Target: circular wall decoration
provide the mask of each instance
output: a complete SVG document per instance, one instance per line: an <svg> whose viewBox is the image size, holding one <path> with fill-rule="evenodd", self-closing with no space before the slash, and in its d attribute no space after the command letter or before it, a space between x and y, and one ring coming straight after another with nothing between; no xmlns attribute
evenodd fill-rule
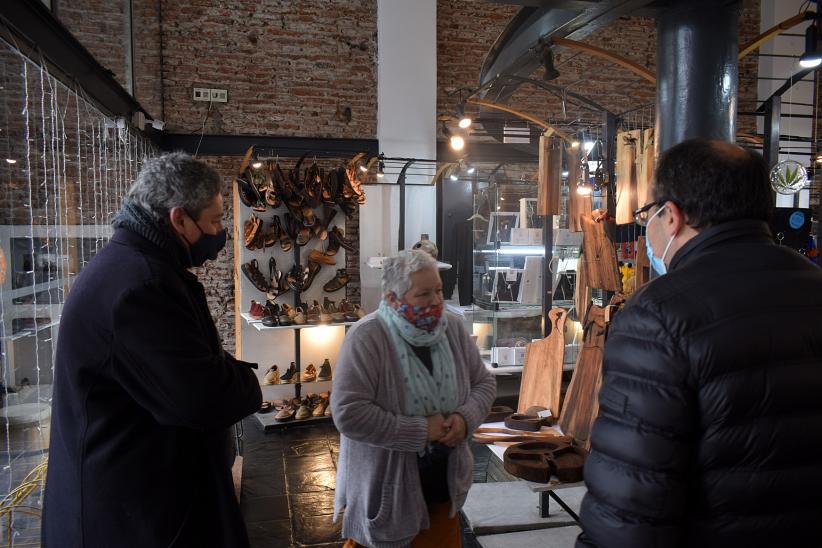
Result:
<svg viewBox="0 0 822 548"><path fill-rule="evenodd" d="M808 186L807 169L799 163L793 160L785 160L775 165L770 172L770 183L773 190L780 194L787 195L791 195L795 194Z"/></svg>

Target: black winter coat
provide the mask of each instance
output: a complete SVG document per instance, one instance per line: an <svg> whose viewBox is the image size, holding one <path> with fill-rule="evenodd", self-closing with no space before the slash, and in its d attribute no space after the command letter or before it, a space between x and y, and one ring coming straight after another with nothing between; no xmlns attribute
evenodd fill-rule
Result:
<svg viewBox="0 0 822 548"><path fill-rule="evenodd" d="M607 548L677 547L720 548L822 547L822 270L794 251L773 244L767 224L753 221L735 221L709 228L683 246L672 260L668 274L655 280L634 295L613 322L606 342L599 414L592 431L592 450L583 472L588 490L580 509L583 532L577 545Z"/></svg>
<svg viewBox="0 0 822 548"><path fill-rule="evenodd" d="M41 533L44 548L76 548L243 547L249 544L232 483L230 426L261 407L261 387L248 365L224 353L200 283L185 267L180 249L167 250L122 227L80 274L64 306L57 346L49 463Z"/></svg>

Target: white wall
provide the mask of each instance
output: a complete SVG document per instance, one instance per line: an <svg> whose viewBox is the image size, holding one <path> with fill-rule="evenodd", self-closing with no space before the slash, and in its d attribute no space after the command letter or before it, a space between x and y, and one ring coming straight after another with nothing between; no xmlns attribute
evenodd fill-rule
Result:
<svg viewBox="0 0 822 548"><path fill-rule="evenodd" d="M810 22L805 22L785 32L792 34L801 34L802 37L781 35L766 43L759 51L766 54L792 55L796 58L768 57L759 57L759 77L777 78L777 80L758 80L758 104L766 99L792 75L801 69L797 60L804 50L804 33ZM760 30L764 31L797 14L804 0L762 0ZM782 96L782 114L813 114L813 106L790 105L785 103L795 103L814 104L812 75L807 75L808 81L798 82ZM781 120L781 134L812 137L812 119L787 118L783 116ZM780 156L780 161L792 159L809 166L809 157L790 154L789 147L805 147L802 151L811 150L810 144L782 141L779 147L785 151ZM777 195L777 207L793 207L793 197ZM809 191L799 192L799 207L809 207ZM757 122L758 132L762 132L764 128L764 120L760 117Z"/></svg>
<svg viewBox="0 0 822 548"><path fill-rule="evenodd" d="M378 113L377 136L382 152L388 157L436 158L436 0L378 0ZM365 264L368 257L391 254L398 249L399 207L399 191L395 188L384 186L367 186L367 202L360 210L360 240L362 303L368 311L375 310L380 297L380 271L371 269ZM406 250L418 240L421 233L429 233L436 242L436 196L434 188L411 187L406 190ZM395 174L387 174L383 181L395 183L397 169L391 169ZM407 183L421 182L408 176Z"/></svg>

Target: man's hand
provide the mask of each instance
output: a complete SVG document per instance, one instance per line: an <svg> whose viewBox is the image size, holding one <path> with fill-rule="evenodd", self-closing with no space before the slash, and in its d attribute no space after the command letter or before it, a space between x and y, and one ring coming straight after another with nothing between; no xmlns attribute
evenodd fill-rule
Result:
<svg viewBox="0 0 822 548"><path fill-rule="evenodd" d="M452 413L449 417L444 420L443 424L446 434L438 440L439 442L450 447L455 447L465 439L466 435L466 426L464 418L459 413Z"/></svg>
<svg viewBox="0 0 822 548"><path fill-rule="evenodd" d="M444 427L445 419L442 414L439 414L426 417L428 432L428 441L432 441L439 440L446 435L447 431Z"/></svg>

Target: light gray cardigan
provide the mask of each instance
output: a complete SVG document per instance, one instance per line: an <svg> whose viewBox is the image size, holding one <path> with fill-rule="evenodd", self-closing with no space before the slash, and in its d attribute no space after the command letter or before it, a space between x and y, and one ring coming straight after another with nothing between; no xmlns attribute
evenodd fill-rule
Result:
<svg viewBox="0 0 822 548"><path fill-rule="evenodd" d="M335 370L331 402L334 423L341 434L336 486L334 522L344 509L342 536L372 548L391 548L408 546L420 530L429 527L428 509L423 497L419 475L417 453L427 445L427 422L425 418L404 415L404 388L399 361L386 326L375 312L358 322L346 335ZM454 356L459 405L456 411L465 418L467 436L484 421L495 398L496 383L481 361L477 348L466 332L457 316L448 313L447 336ZM472 482L473 457L466 440L451 452L448 463L448 481L453 515L462 507Z"/></svg>

